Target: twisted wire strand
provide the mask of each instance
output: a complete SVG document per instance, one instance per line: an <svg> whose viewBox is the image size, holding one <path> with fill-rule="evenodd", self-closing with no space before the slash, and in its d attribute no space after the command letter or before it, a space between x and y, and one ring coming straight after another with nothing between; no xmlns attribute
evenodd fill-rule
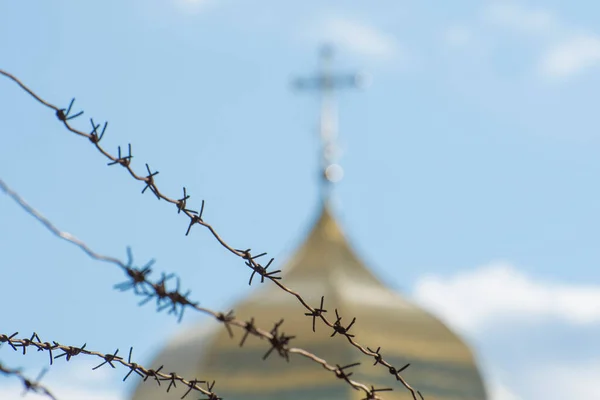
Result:
<svg viewBox="0 0 600 400"><path fill-rule="evenodd" d="M0 373L1 373L7 376L15 376L20 380L23 385L24 389L23 395L28 392L32 392L43 395L53 400L58 400L48 388L40 384L39 382L46 370L43 370L39 377L34 380L29 379L22 373L20 369L15 369L7 367L0 363Z"/></svg>
<svg viewBox="0 0 600 400"><path fill-rule="evenodd" d="M95 370L106 365L116 369L115 364L129 368L129 370L123 379L124 382L127 379L134 373L146 380L151 377L160 385L161 381L169 381L167 392L179 382L188 387L188 391L182 398L186 397L191 391L197 391L207 396L206 400L222 400L212 389L215 383L210 384L206 381L196 379L188 380L173 372L167 373L161 372L162 368L154 369L148 369L141 365L131 361L133 348L131 347L129 351L129 355L127 359L117 355L119 351L119 348L113 353L103 353L86 349L85 343L82 347L66 346L55 341L51 342L42 342L36 332L29 338L15 338L18 332L11 335L4 334L0 334L0 345L6 343L14 350L22 349L24 356L28 348L32 346L39 351L48 351L51 366L56 358L65 357L67 361L76 356L80 355L95 356L102 359L101 363L91 369ZM63 353L54 356L52 352L59 350ZM38 386L30 382L33 388ZM206 388L202 388L201 384L206 384ZM51 398L56 400L55 397L50 394Z"/></svg>
<svg viewBox="0 0 600 400"><path fill-rule="evenodd" d="M289 362L289 354L297 354L318 364L349 385L354 389L364 391L367 400L380 399L375 393L385 389L376 389L349 378L352 373L345 370L361 363L343 366L330 364L324 359L302 348L291 347L289 343L295 336L289 335L280 331L283 319L276 323L270 331L261 328L256 325L253 318L248 321L237 319L232 310L226 313L214 311L201 306L189 299L189 291L183 295L180 289L180 282L178 281L175 289L171 290L166 286L173 274L162 274L161 279L153 282L148 278L152 271L151 266L153 262L148 263L142 267L134 267L132 252L128 249L129 261L125 263L114 257L106 256L95 252L86 243L69 233L60 230L52 222L26 202L21 196L0 179L0 188L21 207L40 222L55 235L78 247L92 258L110 263L119 267L127 275L128 281L117 284L114 288L124 291L132 289L134 294L145 298L139 303L142 305L153 299L157 299L157 311L168 309L169 313L177 315L181 321L185 309L189 308L210 316L225 326L231 337L233 337L232 326L243 330L244 334L240 346L242 346L249 334L267 340L270 346L263 359L265 359L274 351ZM7 337L0 335L0 343L5 342Z"/></svg>
<svg viewBox="0 0 600 400"><path fill-rule="evenodd" d="M112 155L101 146L100 142L107 128L107 121L104 125L101 132L98 131L100 126L90 119L92 129L90 133L72 127L69 121L83 115L83 110L72 115L72 109L75 99L72 99L68 108L60 108L44 100L15 76L1 69L0 74L15 82L24 90L42 104L55 111L57 117L69 131L79 136L87 138L97 149L103 155L111 161L107 165L122 165L134 179L145 184L142 193L149 189L158 199L176 205L178 212L186 215L190 222L186 234L187 236L194 225L200 225L207 228L220 245L236 256L241 258L252 271L249 283L250 285L255 274L260 275L261 283L266 279L271 281L282 290L295 297L307 311L306 315L319 319L336 333L346 338L349 343L365 355L372 357L375 363L382 366L411 393L413 400L423 399L423 395L406 381L401 374L410 364L397 368L383 358L380 346L375 350L361 344L348 332L349 328L345 328L340 325L341 317L337 316L336 320L329 320L324 314L323 307L313 307L298 293L281 282L281 277L276 275L280 270L271 271L267 270L274 260L272 257L266 265L261 264L258 259L268 253L253 255L250 249L239 249L228 244L218 233L214 227L203 219L204 205L203 200L199 212L187 208L187 201L190 197L187 193L185 186L183 190L183 197L178 199L168 197L159 190L154 178L160 172L151 170L148 164L146 164L147 175L138 175L131 166L131 147L129 143L127 156L121 153L121 147L118 147L118 156Z"/></svg>

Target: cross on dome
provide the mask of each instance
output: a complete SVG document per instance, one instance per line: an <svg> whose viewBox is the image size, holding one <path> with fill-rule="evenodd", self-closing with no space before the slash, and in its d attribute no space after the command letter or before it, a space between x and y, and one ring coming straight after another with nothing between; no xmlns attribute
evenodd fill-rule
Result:
<svg viewBox="0 0 600 400"><path fill-rule="evenodd" d="M320 71L311 77L299 78L294 81L294 86L301 90L318 90L321 98L321 105L319 125L319 134L321 141L321 164L320 168L322 201L326 201L329 196L332 184L342 179L343 175L343 169L338 163L340 150L337 143L338 129L338 114L334 95L336 89L355 88L362 87L364 82L363 76L359 74L334 74L332 68L333 50L331 46L326 45L321 48L320 55Z"/></svg>

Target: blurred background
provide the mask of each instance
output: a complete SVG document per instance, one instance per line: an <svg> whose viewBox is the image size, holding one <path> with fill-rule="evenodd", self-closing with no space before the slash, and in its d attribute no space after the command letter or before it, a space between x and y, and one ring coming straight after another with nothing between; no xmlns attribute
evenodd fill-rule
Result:
<svg viewBox="0 0 600 400"><path fill-rule="evenodd" d="M600 164L597 107L600 85L600 3L591 1L488 1L420 2L409 0L302 2L211 0L109 0L101 2L58 1L0 2L0 68L15 74L44 98L65 108L73 96L84 113L73 125L89 130L89 119L110 122L103 143L109 150L132 143L134 168L142 173L146 162L159 173L155 182L173 198L186 186L193 210L206 200L205 217L232 246L268 252L281 266L302 240L318 211L318 93L300 93L292 88L293 79L317 72L319 47L328 42L335 48L335 71L368 73L372 82L367 88L338 93L340 145L344 179L336 185L332 200L340 222L358 254L385 284L435 314L469 343L481 367L491 400L600 398L600 304L599 189ZM0 81L0 177L58 226L84 240L97 251L125 259L128 245L140 264L156 258L155 271L176 272L187 290L206 307L223 311L250 293L247 268L198 226L186 238L187 218L175 215L176 208L159 201L118 167L110 167L88 141L65 131L53 114L4 77ZM135 296L111 289L125 278L117 268L91 260L71 245L56 238L3 194L0 201L0 333L38 334L44 339L106 352L133 347L136 361L147 364L173 334L203 319L189 311L181 323L148 305L138 308ZM95 361L82 358L55 364L42 380L61 399L125 400L134 388L134 378L122 384L124 370L90 370ZM22 355L3 345L0 360L34 377L47 363L47 354ZM0 399L20 399L20 382L0 375Z"/></svg>

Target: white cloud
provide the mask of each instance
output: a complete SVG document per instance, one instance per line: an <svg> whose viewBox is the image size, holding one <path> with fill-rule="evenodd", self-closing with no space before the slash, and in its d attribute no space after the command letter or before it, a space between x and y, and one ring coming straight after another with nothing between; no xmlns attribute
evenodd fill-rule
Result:
<svg viewBox="0 0 600 400"><path fill-rule="evenodd" d="M467 272L463 272L448 278L437 276L426 276L415 285L414 296L419 302L453 326L465 332L477 333L492 325L498 326L509 321L555 320L577 325L595 324L600 323L600 286L588 285L572 285L537 281L525 275L510 264L496 263Z"/></svg>
<svg viewBox="0 0 600 400"><path fill-rule="evenodd" d="M542 59L540 65L540 72L545 76L551 78L563 78L577 74L596 66L600 65L600 37L596 35L585 35L581 34L569 38L553 45L547 52Z"/></svg>
<svg viewBox="0 0 600 400"><path fill-rule="evenodd" d="M558 365L546 366L542 365L529 375L529 380L532 386L538 388L536 395L540 398L551 400L560 400L568 398L595 399L600 399L600 360L595 360L575 365L568 365L562 364Z"/></svg>
<svg viewBox="0 0 600 400"><path fill-rule="evenodd" d="M542 46L546 46L547 50L541 53L538 64L538 72L540 76L549 79L564 79L584 72L600 64L600 36L595 34L581 34L577 28L569 26L554 13L548 10L539 8L530 8L513 1L492 3L484 8L482 15L483 21L493 26L530 37L536 37L542 41Z"/></svg>
<svg viewBox="0 0 600 400"><path fill-rule="evenodd" d="M487 389L489 398L489 400L522 400L522 398L516 394L504 384L496 380L492 380L488 385Z"/></svg>
<svg viewBox="0 0 600 400"><path fill-rule="evenodd" d="M555 32L559 29L560 24L556 17L551 12L541 9L529 9L515 2L497 2L489 5L484 9L483 16L484 21L505 28L522 33L544 35Z"/></svg>
<svg viewBox="0 0 600 400"><path fill-rule="evenodd" d="M390 60L398 55L398 46L394 38L387 34L359 21L346 18L336 17L331 17L325 21L321 34L324 36L324 39L330 41L332 44L340 46L358 55L375 58L382 60Z"/></svg>
<svg viewBox="0 0 600 400"><path fill-rule="evenodd" d="M503 378L502 382L492 377L488 382L487 388L490 400L522 400L528 398L551 400L561 400L569 398L594 399L600 398L600 358L577 363L578 364L556 361L551 364L541 363L521 369L516 361L514 368L501 374ZM510 382L516 388L509 388L504 382Z"/></svg>

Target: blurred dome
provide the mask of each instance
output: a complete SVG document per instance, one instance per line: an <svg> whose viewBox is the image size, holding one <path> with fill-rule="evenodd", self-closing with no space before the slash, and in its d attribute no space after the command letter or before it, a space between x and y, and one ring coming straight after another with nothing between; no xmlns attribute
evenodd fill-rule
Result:
<svg viewBox="0 0 600 400"><path fill-rule="evenodd" d="M339 310L342 325L347 326L356 316L356 322L351 329L358 342L373 349L380 347L383 357L398 369L410 362L411 366L402 373L403 377L429 400L486 400L484 385L472 354L467 345L441 322L383 285L357 258L327 205L325 205L307 238L283 269L283 283L299 293L315 308L324 294L328 320L335 319L335 309ZM289 363L274 353L263 361L263 357L270 347L266 341L250 336L240 348L241 331L235 329L236 336L232 340L223 326L212 321L181 332L161 351L152 364L153 369L164 364L163 371L176 371L180 376L216 381L215 391L226 400L299 400L303 399L322 400L362 399L365 393L356 391L317 364L291 353ZM279 330L296 337L290 345L308 350L332 364L344 365L357 362L362 364L353 368L352 379L379 388L393 387L394 391L380 393L384 399L412 399L412 395L381 366L373 366L373 361L348 343L345 337L331 337L332 330L317 320L316 333L312 331L312 318L304 315L306 311L295 297L284 292L273 284L265 283L254 294L234 307L236 317L246 320L254 317L258 327L269 329L283 317L285 321ZM168 393L152 384L139 383L132 400L180 399L188 388L175 387Z"/></svg>

